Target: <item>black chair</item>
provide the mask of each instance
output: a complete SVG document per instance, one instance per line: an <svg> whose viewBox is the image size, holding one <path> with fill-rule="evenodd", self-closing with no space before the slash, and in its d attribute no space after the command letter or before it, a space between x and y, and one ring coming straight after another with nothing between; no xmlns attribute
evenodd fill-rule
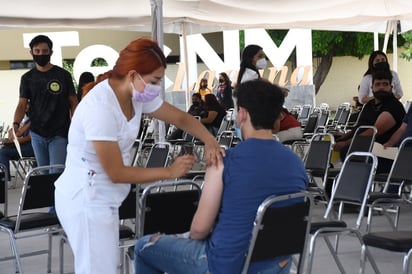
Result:
<svg viewBox="0 0 412 274"><path fill-rule="evenodd" d="M4 232L8 234L10 242L10 246L13 256L1 259L0 261L14 259L16 263L16 272L23 273L20 257L38 255L48 253L47 272L51 272L52 236L57 234L62 231L56 214L47 212L47 208L54 206L54 183L62 173L46 173L52 170L60 170L64 168L64 165L54 165L52 166L44 166L31 169L26 175L22 189L17 214L12 216L6 216L0 220L0 232ZM16 240L31 237L42 236L48 235L48 250L38 250L24 254L19 253Z"/></svg>
<svg viewBox="0 0 412 274"><path fill-rule="evenodd" d="M171 146L169 143L155 143L150 149L145 165L146 168L159 167L163 167L167 166L170 154Z"/></svg>
<svg viewBox="0 0 412 274"><path fill-rule="evenodd" d="M308 190L323 201L329 201L325 191L325 188L328 177L328 172L330 165L330 161L332 149L334 143L334 139L333 135L326 133L317 133L313 135L313 136L309 144L309 148L304 158L304 162L305 168L310 180L308 187ZM321 178L321 183L316 182L318 178Z"/></svg>
<svg viewBox="0 0 412 274"><path fill-rule="evenodd" d="M310 194L306 192L300 192L298 193L289 194L278 196L271 196L264 200L258 208L252 232L252 236L250 242L245 262L241 273L244 274L248 273L249 265L253 262L270 259L278 257L299 254L299 260L297 265L298 273L303 271L307 240L312 216L312 198ZM295 201L293 204L285 206L285 201Z"/></svg>
<svg viewBox="0 0 412 274"><path fill-rule="evenodd" d="M343 235L351 235L356 237L362 245L361 234L359 230L364 216L365 209L367 205L367 200L373 181L373 177L375 173L377 164L377 158L369 152L352 152L345 160L341 170L334 183L332 193L324 215L324 220L319 222L313 221L311 227L311 236L308 255L308 269L307 273L311 273L312 269L316 241L318 237L322 237L325 241L328 248L341 273L345 273L344 268L338 257L337 251L338 247L338 236ZM345 205L355 205L359 206L359 212L354 226L350 226L343 220L344 214L344 209ZM336 236L336 242L334 247L329 237ZM338 205L338 215L333 211ZM365 160L361 162L358 160L360 156ZM369 258L371 254L366 254Z"/></svg>
<svg viewBox="0 0 412 274"><path fill-rule="evenodd" d="M412 137L408 137L402 141L395 159L390 170L389 174L377 174L375 177L375 183L379 175L379 180L385 178L385 183L383 191L375 192L371 193L368 200L369 208L367 226L367 232L371 231L373 211L379 210L383 216L385 216L394 230L396 229L398 224L400 211L400 207L410 205L412 202L411 186L412 182L412 170L410 162L412 158ZM398 189L397 193L389 192L390 187ZM395 213L394 219L391 218L391 213Z"/></svg>
<svg viewBox="0 0 412 274"><path fill-rule="evenodd" d="M0 164L0 204L3 204L3 211L0 211L0 219L8 215L8 191L8 187L6 179L8 177L7 174L7 168L2 164Z"/></svg>
<svg viewBox="0 0 412 274"><path fill-rule="evenodd" d="M224 131L219 134L221 135L218 135L217 140L219 144L222 148L227 149L231 147L232 147L232 145L234 137L234 131Z"/></svg>
<svg viewBox="0 0 412 274"><path fill-rule="evenodd" d="M167 234L174 234L183 233L189 231L193 217L196 212L201 193L201 189L199 185L190 180L177 180L173 181L166 181L150 184L145 187L139 201L138 219L137 220L138 226L136 234L137 239L145 235L159 232ZM130 246L126 255L126 261L133 261L134 253L134 246ZM129 273L129 263L126 263L126 273Z"/></svg>
<svg viewBox="0 0 412 274"><path fill-rule="evenodd" d="M364 273L366 264L366 254L370 252L368 247L372 247L389 251L393 252L404 253L403 261L402 266L402 273L406 274L410 273L409 268L409 263L412 252L412 230L396 230L394 231L387 231L373 232L365 234L362 238L363 242L361 256L361 269L360 273ZM375 270L375 273L379 273L377 265L373 258L369 258L370 263Z"/></svg>

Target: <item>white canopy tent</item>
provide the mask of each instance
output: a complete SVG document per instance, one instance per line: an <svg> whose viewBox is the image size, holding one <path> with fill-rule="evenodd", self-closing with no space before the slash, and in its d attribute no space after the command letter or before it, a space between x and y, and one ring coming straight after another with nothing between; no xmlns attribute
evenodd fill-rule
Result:
<svg viewBox="0 0 412 274"><path fill-rule="evenodd" d="M57 3L51 0L17 0L3 2L0 11L0 28L27 28L31 27L73 28L113 29L143 31L152 31L154 37L163 45L163 32L180 34L184 37L188 34L203 33L234 29L262 28L271 29L303 29L332 30L386 33L384 49L388 43L389 34L412 29L412 0L406 0L293 0L286 1L272 0L149 0L74 0ZM396 62L392 67L396 70Z"/></svg>
<svg viewBox="0 0 412 274"><path fill-rule="evenodd" d="M412 29L412 0L310 0L293 0L287 1L267 0L167 0L163 3L163 14L158 14L162 19L164 31L168 33L180 33L184 30L186 34L211 32L230 29L261 28L281 29L300 28L307 28L321 30L332 30L377 32L386 33L386 22L391 20L400 21L402 31ZM161 0L86 0L74 0L57 3L51 0L40 0L36 1L22 0L4 2L0 11L0 28L21 27L94 28L121 29L126 30L150 30L152 25L151 3L161 3Z"/></svg>

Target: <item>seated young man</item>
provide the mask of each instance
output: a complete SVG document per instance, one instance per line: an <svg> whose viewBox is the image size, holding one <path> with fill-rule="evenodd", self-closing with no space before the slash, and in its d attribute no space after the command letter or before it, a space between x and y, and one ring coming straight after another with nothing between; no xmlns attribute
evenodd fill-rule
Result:
<svg viewBox="0 0 412 274"><path fill-rule="evenodd" d="M275 140L272 135L273 124L279 128L280 116L284 99L280 88L263 80L255 80L239 84L237 91L237 113L236 122L241 131L243 141L233 148L227 149L225 158L216 166L207 166L204 185L197 211L192 221L190 232L187 238L171 235L154 234L145 236L139 239L135 247L135 270L137 274L160 273L209 273L217 274L240 273L243 266L249 243L254 220L258 207L268 196L285 194L306 190L308 179L302 161L291 150ZM291 256L251 263L250 272L279 273L289 273L292 261Z"/></svg>
<svg viewBox="0 0 412 274"><path fill-rule="evenodd" d="M372 77L372 90L375 97L365 105L359 119L358 126L365 125L372 125L376 127L377 131L376 142L383 144L387 142L395 131L401 126L405 113L402 103L393 95L391 82L392 80L392 74L381 72L379 73L375 73ZM344 161L348 149L354 133L356 129L353 129L352 131L337 139L334 148L335 151L340 151L341 160ZM387 162L384 158L378 158L378 164L377 173L382 173L389 172L391 166L391 162ZM360 134L364 135L373 134L368 130Z"/></svg>

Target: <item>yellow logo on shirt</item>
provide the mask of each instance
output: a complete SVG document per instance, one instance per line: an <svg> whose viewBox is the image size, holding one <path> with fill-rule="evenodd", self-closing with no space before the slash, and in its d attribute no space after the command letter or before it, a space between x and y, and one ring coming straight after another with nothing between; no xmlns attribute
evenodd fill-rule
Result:
<svg viewBox="0 0 412 274"><path fill-rule="evenodd" d="M48 87L49 91L51 91L53 93L59 93L61 90L61 86L59 82L54 80L50 82L49 81L49 85Z"/></svg>

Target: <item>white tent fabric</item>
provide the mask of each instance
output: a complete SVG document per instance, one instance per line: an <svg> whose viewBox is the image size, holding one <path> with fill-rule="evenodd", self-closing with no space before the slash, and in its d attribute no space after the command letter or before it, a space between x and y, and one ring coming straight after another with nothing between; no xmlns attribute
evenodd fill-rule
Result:
<svg viewBox="0 0 412 274"><path fill-rule="evenodd" d="M387 21L392 20L400 21L401 31L412 30L412 1L406 0L293 0L286 1L271 0L166 0L163 4L163 25L165 33L181 33L184 29L186 34L203 33L231 29L260 28L285 29L298 28L306 28L322 30L332 30L378 32L385 33ZM18 0L3 2L0 11L0 28L54 27L59 28L98 28L146 31L151 31L152 21L150 0L72 0L58 3L51 0Z"/></svg>

